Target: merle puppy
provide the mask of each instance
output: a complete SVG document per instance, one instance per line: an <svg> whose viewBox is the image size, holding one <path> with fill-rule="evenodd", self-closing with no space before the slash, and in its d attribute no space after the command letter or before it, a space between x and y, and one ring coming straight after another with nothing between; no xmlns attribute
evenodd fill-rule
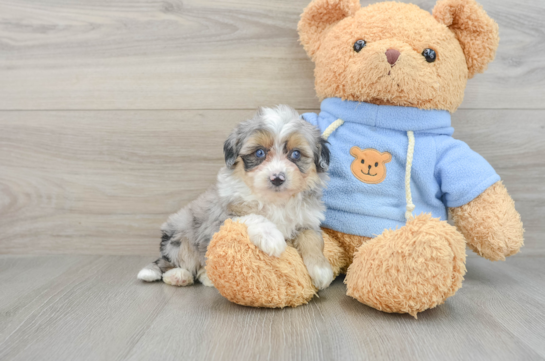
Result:
<svg viewBox="0 0 545 361"><path fill-rule="evenodd" d="M170 217L161 228L163 234L160 246L161 257L138 272L138 279L150 282L162 279L167 284L181 286L191 285L196 277L204 285L213 286L207 276L205 266L205 255L210 240L227 218L247 224L249 239L265 253L278 258L290 243L295 247L302 257L314 284L319 290L327 287L333 279L332 269L323 253L323 241L320 228L325 208L321 200L322 191L327 180L327 170L329 163L329 150L318 129L301 119L296 110L284 105L274 108L261 108L252 119L240 123L230 135L224 144L225 166L218 172L217 183L195 200Z"/></svg>

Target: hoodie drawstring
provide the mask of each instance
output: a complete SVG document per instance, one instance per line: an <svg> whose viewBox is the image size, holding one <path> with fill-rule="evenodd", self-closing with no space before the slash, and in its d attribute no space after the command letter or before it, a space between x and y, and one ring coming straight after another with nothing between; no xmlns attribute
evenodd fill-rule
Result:
<svg viewBox="0 0 545 361"><path fill-rule="evenodd" d="M408 143L405 177L406 208L405 217L407 221L414 219L412 212L414 211L415 207L412 200L412 196L410 184L411 182L411 172L413 160L414 153L415 139L413 131L407 131ZM343 119L338 119L330 124L323 133L322 136L323 139L327 140L330 135L344 123Z"/></svg>
<svg viewBox="0 0 545 361"><path fill-rule="evenodd" d="M330 124L323 133L322 136L323 139L327 140L330 135L345 122L341 119L337 119L337 120Z"/></svg>
<svg viewBox="0 0 545 361"><path fill-rule="evenodd" d="M407 159L406 163L405 182L406 204L406 210L405 217L407 221L414 219L413 213L415 206L412 201L412 195L410 186L411 178L411 173L414 151L415 142L414 131L407 131L408 141Z"/></svg>

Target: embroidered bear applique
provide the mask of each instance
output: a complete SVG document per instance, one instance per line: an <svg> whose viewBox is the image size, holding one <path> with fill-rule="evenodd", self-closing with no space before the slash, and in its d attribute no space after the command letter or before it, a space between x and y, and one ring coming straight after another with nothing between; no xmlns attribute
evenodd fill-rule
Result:
<svg viewBox="0 0 545 361"><path fill-rule="evenodd" d="M392 158L391 154L388 152L379 152L378 150L370 148L362 150L359 147L355 146L350 149L350 154L355 158L351 165L351 171L356 178L362 182L369 184L380 184L386 177L387 172L386 163L390 162Z"/></svg>

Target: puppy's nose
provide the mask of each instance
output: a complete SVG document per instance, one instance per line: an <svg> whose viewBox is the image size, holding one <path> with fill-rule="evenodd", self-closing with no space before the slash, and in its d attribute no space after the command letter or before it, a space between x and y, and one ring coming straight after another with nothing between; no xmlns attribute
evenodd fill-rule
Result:
<svg viewBox="0 0 545 361"><path fill-rule="evenodd" d="M388 63L393 66L396 62L398 59L400 55L400 53L398 50L394 49L389 49L385 52L387 59Z"/></svg>
<svg viewBox="0 0 545 361"><path fill-rule="evenodd" d="M278 187L278 186L282 185L285 181L285 174L283 173L277 173L279 174L274 174L270 176L270 180L273 185Z"/></svg>

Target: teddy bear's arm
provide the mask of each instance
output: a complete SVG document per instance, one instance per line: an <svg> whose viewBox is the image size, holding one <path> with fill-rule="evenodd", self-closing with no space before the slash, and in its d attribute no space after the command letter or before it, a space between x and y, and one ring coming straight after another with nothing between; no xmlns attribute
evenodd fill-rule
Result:
<svg viewBox="0 0 545 361"><path fill-rule="evenodd" d="M503 260L508 256L516 254L523 245L523 226L519 214L515 209L515 203L500 180L491 186L475 199L465 205L450 209L451 216L456 226L465 237L470 248L480 255L492 261Z"/></svg>

